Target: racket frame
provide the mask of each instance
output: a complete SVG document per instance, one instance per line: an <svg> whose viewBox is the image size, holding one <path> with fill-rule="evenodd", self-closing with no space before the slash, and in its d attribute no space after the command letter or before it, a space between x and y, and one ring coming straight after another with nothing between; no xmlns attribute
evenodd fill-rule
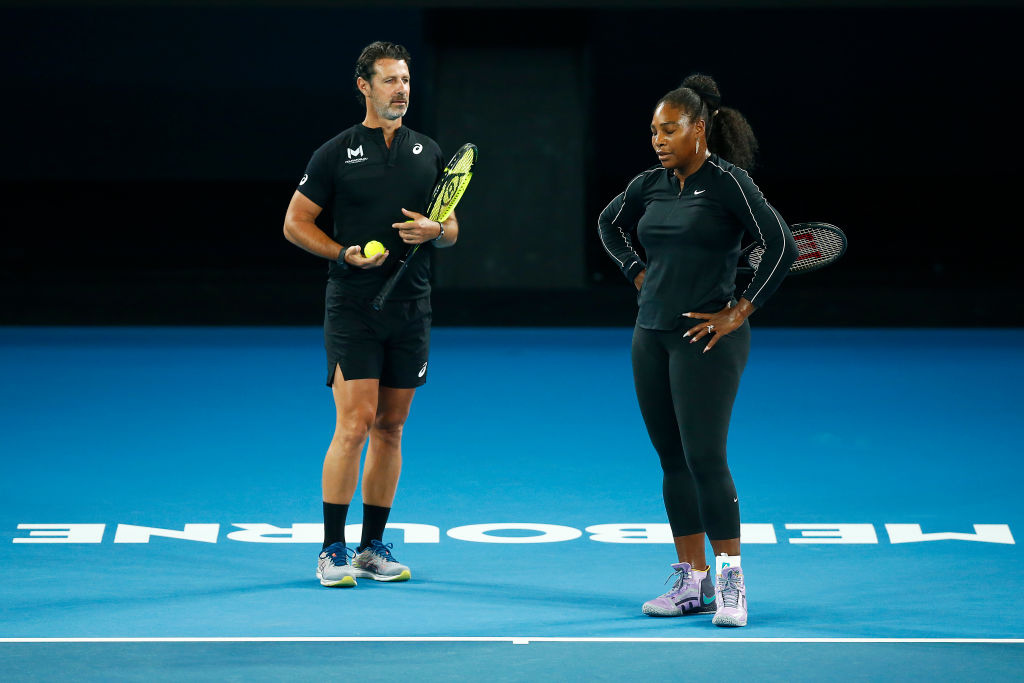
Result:
<svg viewBox="0 0 1024 683"><path fill-rule="evenodd" d="M431 220L442 223L450 216L468 186L478 155L477 147L471 143L467 143L458 149L442 172L442 176L433 189L425 215ZM371 308L376 311L381 311L388 297L407 269L410 261L423 243L418 243L410 246L394 273L387 280L371 303ZM465 154L471 154L472 158L468 170L460 174L453 174L452 171ZM453 177L457 177L456 196L440 205L446 189L450 186ZM468 176L464 182L461 176Z"/></svg>
<svg viewBox="0 0 1024 683"><path fill-rule="evenodd" d="M805 267L791 267L788 274L795 275L810 273L831 265L845 254L848 242L845 233L837 226L822 222L806 222L790 225L790 231L796 233L794 237L800 240L800 235L810 235L814 229L832 233L841 239L841 247L838 254L821 263ZM755 249L764 245L755 240L741 251L740 256L748 265L737 267L737 273L746 275L755 273L756 269L751 265L749 260L750 256Z"/></svg>

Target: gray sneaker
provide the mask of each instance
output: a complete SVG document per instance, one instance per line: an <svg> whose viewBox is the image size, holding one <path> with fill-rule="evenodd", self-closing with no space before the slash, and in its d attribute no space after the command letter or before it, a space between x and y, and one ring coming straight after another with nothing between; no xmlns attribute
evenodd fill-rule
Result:
<svg viewBox="0 0 1024 683"><path fill-rule="evenodd" d="M334 543L321 551L316 572L316 576L323 586L329 586L352 587L356 586L354 568L348 564L348 558L355 554L342 543Z"/></svg>
<svg viewBox="0 0 1024 683"><path fill-rule="evenodd" d="M740 567L725 567L717 579L716 588L716 599L717 611L712 621L713 625L740 627L747 625L747 603L742 571Z"/></svg>
<svg viewBox="0 0 1024 683"><path fill-rule="evenodd" d="M665 582L675 579L672 589L660 596L644 603L642 613L652 616L671 617L702 613L714 612L716 600L715 591L707 571L694 570L689 563L671 564L674 572Z"/></svg>
<svg viewBox="0 0 1024 683"><path fill-rule="evenodd" d="M391 552L393 543L385 544L378 540L372 540L371 546L356 554L352 561L352 566L355 576L369 578L379 581L405 581L411 579L411 573L408 567L397 562Z"/></svg>

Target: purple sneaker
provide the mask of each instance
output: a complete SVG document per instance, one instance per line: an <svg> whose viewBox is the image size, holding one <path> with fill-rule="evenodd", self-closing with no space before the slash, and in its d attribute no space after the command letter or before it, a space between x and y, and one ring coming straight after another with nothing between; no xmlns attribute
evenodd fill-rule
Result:
<svg viewBox="0 0 1024 683"><path fill-rule="evenodd" d="M671 564L674 572L665 582L675 578L672 590L652 600L645 602L642 608L643 613L652 616L671 617L702 613L714 612L716 601L715 591L707 571L694 570L689 563Z"/></svg>
<svg viewBox="0 0 1024 683"><path fill-rule="evenodd" d="M717 611L712 621L713 625L740 627L747 625L747 604L742 569L736 566L724 568L715 585Z"/></svg>

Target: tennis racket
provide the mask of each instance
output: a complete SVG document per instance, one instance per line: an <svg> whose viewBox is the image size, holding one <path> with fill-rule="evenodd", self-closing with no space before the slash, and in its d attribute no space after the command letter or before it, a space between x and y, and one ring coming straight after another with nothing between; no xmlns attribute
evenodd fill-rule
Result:
<svg viewBox="0 0 1024 683"><path fill-rule="evenodd" d="M477 147L468 142L458 150L442 171L442 176L434 188L425 214L429 219L440 223L448 218L461 198L472 177L472 170L478 155ZM416 244L411 246L395 271L384 284L378 294L371 302L371 306L375 311L380 311L391 292L406 271L409 263L422 244Z"/></svg>
<svg viewBox="0 0 1024 683"><path fill-rule="evenodd" d="M818 270L835 262L844 254L847 246L847 239L842 230L831 224L816 222L793 224L790 228L799 252L789 271L789 275L808 273ZM747 274L755 272L762 260L765 249L760 243L754 242L746 247L741 253L747 264L738 268L738 272Z"/></svg>

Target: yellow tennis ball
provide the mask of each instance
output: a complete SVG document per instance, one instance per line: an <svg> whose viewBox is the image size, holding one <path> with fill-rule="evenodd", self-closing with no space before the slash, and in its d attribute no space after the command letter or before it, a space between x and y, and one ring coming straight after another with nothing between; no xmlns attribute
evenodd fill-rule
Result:
<svg viewBox="0 0 1024 683"><path fill-rule="evenodd" d="M366 258L372 258L377 255L385 252L385 248L381 242L374 240L367 243L363 249L363 253Z"/></svg>

